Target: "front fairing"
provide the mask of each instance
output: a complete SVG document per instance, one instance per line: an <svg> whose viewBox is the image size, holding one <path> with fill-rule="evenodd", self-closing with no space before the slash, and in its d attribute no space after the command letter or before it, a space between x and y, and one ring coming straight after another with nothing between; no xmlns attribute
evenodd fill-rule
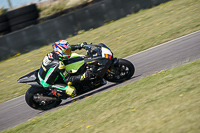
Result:
<svg viewBox="0 0 200 133"><path fill-rule="evenodd" d="M111 61L113 57L113 54L111 50L104 44L100 44L98 45L88 45L87 53L88 53L89 50L91 52L88 57L89 58L84 58L85 56L77 54L78 53L72 53L71 57L65 62L66 66L66 71L69 71L73 73L76 73L82 66L95 63L99 65L97 66L101 66L105 68L106 70L110 65Z"/></svg>
<svg viewBox="0 0 200 133"><path fill-rule="evenodd" d="M66 71L72 71L70 72L75 73L81 68L79 67L83 66L84 62L84 56L82 55L78 55L80 54L73 53L69 59L69 61L68 59L65 63L66 65L65 69L66 67Z"/></svg>

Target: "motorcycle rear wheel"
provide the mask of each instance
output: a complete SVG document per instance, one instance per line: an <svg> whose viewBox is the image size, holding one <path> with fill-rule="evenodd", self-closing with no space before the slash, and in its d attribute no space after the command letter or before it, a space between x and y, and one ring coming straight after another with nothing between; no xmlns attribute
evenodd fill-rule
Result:
<svg viewBox="0 0 200 133"><path fill-rule="evenodd" d="M52 108L57 107L62 101L63 100L59 99L56 101L49 101L45 103L47 104L44 104L46 105L42 104L42 102L35 100L34 101L34 96L39 95L49 96L47 95L50 93L45 90L43 89L45 88L30 87L27 91L25 95L25 98L26 102L31 108L39 110L48 110Z"/></svg>
<svg viewBox="0 0 200 133"><path fill-rule="evenodd" d="M134 66L130 61L123 59L119 59L118 64L111 67L110 70L111 68L110 72L107 72L104 77L107 81L114 82L122 82L131 78L133 75L135 71L135 67Z"/></svg>

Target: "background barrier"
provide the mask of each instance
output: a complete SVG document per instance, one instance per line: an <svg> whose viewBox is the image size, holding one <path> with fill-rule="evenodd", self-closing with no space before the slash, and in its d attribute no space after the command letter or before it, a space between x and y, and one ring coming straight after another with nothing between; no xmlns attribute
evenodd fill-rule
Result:
<svg viewBox="0 0 200 133"><path fill-rule="evenodd" d="M41 46L49 44L61 39L65 39L81 30L88 30L92 28L96 28L101 26L108 22L124 17L129 14L137 12L141 9L151 8L153 6L160 5L158 4L166 2L170 0L104 0L89 6L83 8L73 12L54 19L45 22L40 24L29 27L30 28L20 30L6 35L0 38L0 60L3 60L18 53L24 53L41 47Z"/></svg>

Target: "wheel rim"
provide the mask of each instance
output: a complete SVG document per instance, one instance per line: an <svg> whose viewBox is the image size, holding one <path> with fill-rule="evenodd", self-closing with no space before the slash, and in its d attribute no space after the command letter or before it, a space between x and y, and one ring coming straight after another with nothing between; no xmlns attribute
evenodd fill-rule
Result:
<svg viewBox="0 0 200 133"><path fill-rule="evenodd" d="M108 78L111 79L116 80L114 79L118 80L122 80L127 78L126 77L130 74L130 70L128 66L124 65L119 65L119 66L112 69L111 70L112 73L110 73L108 74Z"/></svg>
<svg viewBox="0 0 200 133"><path fill-rule="evenodd" d="M119 65L118 72L118 76L117 74L118 78L116 79L122 79L129 75L129 69L130 71L129 67L128 67L125 65Z"/></svg>

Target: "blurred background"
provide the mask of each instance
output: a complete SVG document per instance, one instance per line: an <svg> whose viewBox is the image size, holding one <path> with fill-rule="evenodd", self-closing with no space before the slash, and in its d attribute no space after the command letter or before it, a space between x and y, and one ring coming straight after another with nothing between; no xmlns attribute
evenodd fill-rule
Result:
<svg viewBox="0 0 200 133"><path fill-rule="evenodd" d="M151 75L143 80L104 93L100 96L85 100L82 105L80 101L77 105L61 109L54 113L41 117L31 118L44 113L32 113L31 109L26 106L23 95L25 94L29 86L24 84L18 84L17 79L22 76L40 68L44 56L52 50L51 44L56 41L62 39L66 39L71 44L75 44L85 42L96 44L101 42L107 45L113 52L115 57L123 58L145 50L190 33L197 38L200 36L193 33L200 30L200 0L41 0L0 0L0 8L5 9L7 13L0 13L0 104L0 131L30 119L27 123L9 130L12 132L42 132L91 132L131 132L135 131L140 132L194 132L196 133L200 131L199 122L200 124L199 99L199 89L200 61L172 70L164 70L192 60L190 55L200 56L199 40L182 38L174 43L181 42L186 44L191 47L186 47L178 43L180 47L174 47L177 45L172 45L161 51L164 56L173 58L161 58L162 56L156 55L156 50L146 56L137 55L138 58L133 60L136 67L136 77L140 78L146 75ZM10 1L13 10L9 10L9 1ZM175 50L176 55L169 51L165 51L168 50ZM181 54L176 51L177 49L184 54ZM191 49L196 49L188 54ZM80 53L86 54L84 50ZM145 57L152 57L151 60ZM161 63L156 63L157 59ZM10 105L7 101L11 100Z"/></svg>
<svg viewBox="0 0 200 133"><path fill-rule="evenodd" d="M9 9L10 8L9 3L10 1L10 3L12 7L12 8L16 8L22 6L22 5L26 5L32 3L37 3L45 1L48 1L46 0L0 0L0 7L3 8Z"/></svg>

